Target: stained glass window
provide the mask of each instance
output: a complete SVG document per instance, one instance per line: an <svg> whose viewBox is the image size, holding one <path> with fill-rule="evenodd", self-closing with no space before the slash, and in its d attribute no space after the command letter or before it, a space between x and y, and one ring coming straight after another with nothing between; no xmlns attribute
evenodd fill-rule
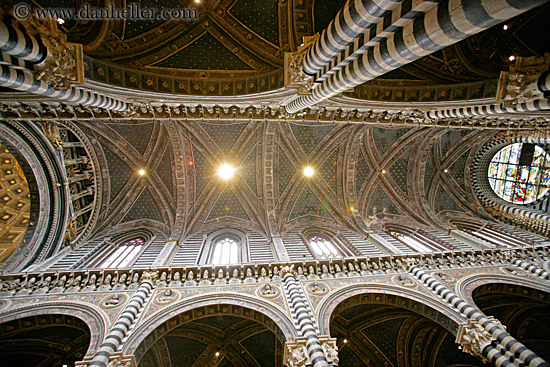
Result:
<svg viewBox="0 0 550 367"><path fill-rule="evenodd" d="M100 266L100 268L122 268L127 267L130 263L140 251L144 243L143 238L136 238L126 242L117 248L116 251L111 254Z"/></svg>
<svg viewBox="0 0 550 367"><path fill-rule="evenodd" d="M233 264L238 263L238 253L239 247L236 241L229 237L224 237L218 241L215 245L212 257L212 262L214 265L223 264Z"/></svg>
<svg viewBox="0 0 550 367"><path fill-rule="evenodd" d="M519 143L514 143L503 148L494 156L489 166L488 172L489 182L493 190L498 196L506 201L517 204L528 204L537 200L547 193L550 188L550 158L547 152L539 146L533 144Z"/></svg>
<svg viewBox="0 0 550 367"><path fill-rule="evenodd" d="M340 253L339 253L334 245L329 241L321 237L315 236L312 236L309 241L310 245L314 252L317 256L322 258L335 257L340 257Z"/></svg>

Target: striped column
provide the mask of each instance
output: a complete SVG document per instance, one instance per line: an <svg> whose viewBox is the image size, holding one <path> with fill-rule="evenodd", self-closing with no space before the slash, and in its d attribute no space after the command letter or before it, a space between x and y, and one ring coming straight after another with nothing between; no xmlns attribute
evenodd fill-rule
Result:
<svg viewBox="0 0 550 367"><path fill-rule="evenodd" d="M541 111L550 109L550 99L538 99L529 102L519 103L512 107L506 107L501 103L497 103L471 107L465 107L440 110L434 110L427 113L428 117L433 118L460 117L465 117L489 115L506 113L529 112Z"/></svg>
<svg viewBox="0 0 550 367"><path fill-rule="evenodd" d="M95 353L89 366L107 367L110 357L116 352L125 336L126 336L130 327L134 322L138 313L139 313L145 302L151 293L153 288L153 276L148 276L144 273L143 278L145 278L140 285L138 289L114 325L96 353Z"/></svg>
<svg viewBox="0 0 550 367"><path fill-rule="evenodd" d="M550 71L548 71L541 74L537 81L537 86L540 91L543 92L545 98L550 98Z"/></svg>
<svg viewBox="0 0 550 367"><path fill-rule="evenodd" d="M391 9L393 10L385 12L384 18L379 18L378 22L366 30L356 38L356 40L349 45L319 71L316 74L315 81L319 82L325 79L356 59L373 47L383 39L388 37L412 20L436 6L438 1L428 0L423 1L413 0L400 0L402 1Z"/></svg>
<svg viewBox="0 0 550 367"><path fill-rule="evenodd" d="M521 260L519 259L515 259L512 263L518 267L525 270L546 280L550 280L550 273L547 272L543 269L537 266Z"/></svg>
<svg viewBox="0 0 550 367"><path fill-rule="evenodd" d="M47 57L47 50L45 46L34 37L23 32L17 28L0 20L0 51L1 51L25 61L35 64L42 62Z"/></svg>
<svg viewBox="0 0 550 367"><path fill-rule="evenodd" d="M505 0L480 1L475 0L444 0L416 18L405 24L352 62L322 82L315 88L310 96L301 96L288 103L285 108L288 113L294 113L386 73L459 41L548 1L549 0L527 0L523 1Z"/></svg>
<svg viewBox="0 0 550 367"><path fill-rule="evenodd" d="M0 64L0 87L5 87L20 91L58 99L73 103L108 109L122 112L127 109L127 103L123 101L97 93L74 87L67 91L57 90L52 87L43 81L34 79L32 73L26 70L17 69L7 65Z"/></svg>
<svg viewBox="0 0 550 367"><path fill-rule="evenodd" d="M491 344L494 348L485 347L482 352L484 357L493 363L498 367L503 366L516 365L534 367L550 367L550 365L510 335L501 327L489 319L481 312L468 304L431 276L425 273L417 267L414 267L409 270L416 278L444 300L452 307L470 320L477 322L480 325L492 336L493 340ZM514 360L512 365L510 359ZM505 351L504 356L502 351Z"/></svg>
<svg viewBox="0 0 550 367"><path fill-rule="evenodd" d="M289 303L293 319L298 322L301 334L306 340L306 347L310 361L313 367L328 367L329 365L319 340L315 326L315 322L311 317L307 309L305 299L303 295L303 290L300 284L296 279L291 271L287 270L285 274L284 273L283 283L285 294Z"/></svg>
<svg viewBox="0 0 550 367"><path fill-rule="evenodd" d="M322 33L319 39L308 52L304 57L303 70L306 73L312 75L318 72L341 52L353 43L356 39L370 28L379 23L390 10L400 4L404 0L349 0L335 18Z"/></svg>

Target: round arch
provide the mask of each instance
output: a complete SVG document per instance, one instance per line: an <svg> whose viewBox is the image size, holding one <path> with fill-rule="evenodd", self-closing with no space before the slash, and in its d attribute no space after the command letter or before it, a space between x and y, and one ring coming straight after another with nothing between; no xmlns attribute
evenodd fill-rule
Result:
<svg viewBox="0 0 550 367"><path fill-rule="evenodd" d="M516 274L522 274L520 275L505 275L506 267L501 267L502 274L489 273L481 274L477 274L465 277L459 280L456 285L455 291L458 296L470 304L477 307L473 298L472 295L476 288L490 283L499 284L508 284L521 286L535 289L541 291L550 293L550 286L546 285L543 281L539 281L527 276L527 273L514 267L510 267L508 268L513 269Z"/></svg>
<svg viewBox="0 0 550 367"><path fill-rule="evenodd" d="M90 344L85 356L92 356L105 336L110 322L105 314L91 307L89 304L81 302L48 302L30 305L8 310L4 312L0 311L0 323L16 320L31 316L50 315L58 314L76 317L86 323L90 331Z"/></svg>
<svg viewBox="0 0 550 367"><path fill-rule="evenodd" d="M126 343L123 349L123 354L134 354L141 343L162 324L170 319L189 311L207 306L219 305L238 306L263 314L281 330L286 340L291 341L298 337L297 332L292 321L280 307L260 299L236 293L217 293L191 297L173 304L166 308L157 312L142 322L140 326L132 332L132 334Z"/></svg>
<svg viewBox="0 0 550 367"><path fill-rule="evenodd" d="M321 335L330 335L330 320L335 310L341 303L350 298L361 295L367 295L371 296L380 295L395 297L395 306L408 309L435 322L456 335L459 324L465 321L464 317L445 304L415 291L395 286L375 284L362 284L342 287L330 292L320 303L315 312L315 316L318 321ZM421 312L423 305L425 313Z"/></svg>

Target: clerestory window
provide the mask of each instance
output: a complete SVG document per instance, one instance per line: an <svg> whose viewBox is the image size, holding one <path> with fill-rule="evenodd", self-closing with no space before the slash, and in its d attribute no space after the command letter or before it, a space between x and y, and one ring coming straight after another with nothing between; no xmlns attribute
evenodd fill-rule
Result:
<svg viewBox="0 0 550 367"><path fill-rule="evenodd" d="M129 266L131 262L138 254L141 250L144 244L144 240L141 238L136 238L125 242L116 249L99 267L102 268L123 268Z"/></svg>
<svg viewBox="0 0 550 367"><path fill-rule="evenodd" d="M334 245L328 240L322 237L316 236L312 236L309 240L309 244L311 248L317 257L322 258L328 258L341 257L340 253Z"/></svg>
<svg viewBox="0 0 550 367"><path fill-rule="evenodd" d="M222 237L215 242L214 249L212 253L211 263L215 265L228 264L235 264L239 262L239 246L237 242L234 238L228 237Z"/></svg>

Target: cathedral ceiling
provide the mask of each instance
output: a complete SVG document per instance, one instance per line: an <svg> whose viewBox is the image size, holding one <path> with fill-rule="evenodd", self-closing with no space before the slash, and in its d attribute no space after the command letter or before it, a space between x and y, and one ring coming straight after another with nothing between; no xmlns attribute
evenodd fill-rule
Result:
<svg viewBox="0 0 550 367"><path fill-rule="evenodd" d="M469 183L469 162L475 152L492 134L476 130L453 130L426 128L387 128L340 124L309 125L290 122L251 121L247 123L177 122L160 121L128 124L80 121L79 125L85 128L103 147L97 152L106 163L103 171L108 180L108 204L103 207L94 230L95 234L108 232L115 226L148 225L173 238L182 238L207 228L233 225L257 230L269 237L273 233L283 233L296 224L319 224L328 222L359 231L368 221L381 215L398 216L424 224L438 222L441 215L449 211L478 212ZM225 163L236 166L236 176L227 181L221 180L217 174L218 167ZM313 177L304 177L303 171L308 164L316 169ZM145 177L138 174L140 169L145 169Z"/></svg>

